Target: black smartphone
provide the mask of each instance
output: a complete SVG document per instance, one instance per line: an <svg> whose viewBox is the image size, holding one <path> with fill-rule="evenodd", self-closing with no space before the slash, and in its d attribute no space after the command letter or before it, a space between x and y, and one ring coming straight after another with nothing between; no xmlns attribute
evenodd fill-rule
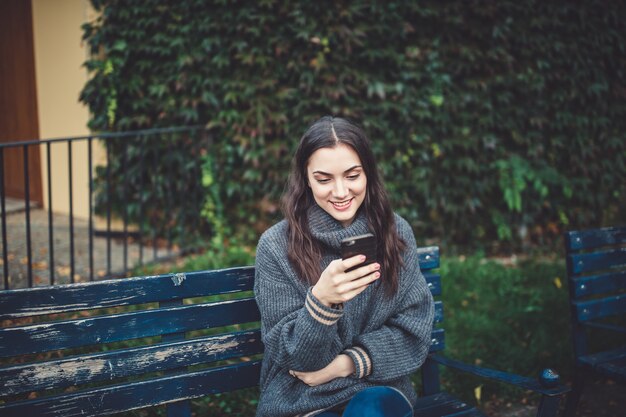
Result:
<svg viewBox="0 0 626 417"><path fill-rule="evenodd" d="M366 256L366 260L362 263L345 271L348 272L360 267L376 262L377 248L377 244L375 236L371 233L345 238L341 242L341 255L343 260L360 254Z"/></svg>

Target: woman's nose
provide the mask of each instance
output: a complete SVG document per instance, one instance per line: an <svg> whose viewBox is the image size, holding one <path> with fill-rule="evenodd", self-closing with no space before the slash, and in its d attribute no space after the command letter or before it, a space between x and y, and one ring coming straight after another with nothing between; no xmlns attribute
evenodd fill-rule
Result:
<svg viewBox="0 0 626 417"><path fill-rule="evenodd" d="M334 191L335 197L340 198L338 197L343 197L347 196L347 193L348 189L345 185L343 181L336 181Z"/></svg>

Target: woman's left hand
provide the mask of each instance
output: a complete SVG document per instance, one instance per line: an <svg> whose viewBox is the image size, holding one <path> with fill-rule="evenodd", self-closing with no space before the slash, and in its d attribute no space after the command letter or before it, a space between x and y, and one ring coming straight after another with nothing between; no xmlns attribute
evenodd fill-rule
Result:
<svg viewBox="0 0 626 417"><path fill-rule="evenodd" d="M353 361L348 355L340 354L327 366L317 371L307 372L303 372L291 370L289 372L291 375L299 379L306 384L313 387L324 384L338 377L346 377L353 374L355 371L355 367Z"/></svg>

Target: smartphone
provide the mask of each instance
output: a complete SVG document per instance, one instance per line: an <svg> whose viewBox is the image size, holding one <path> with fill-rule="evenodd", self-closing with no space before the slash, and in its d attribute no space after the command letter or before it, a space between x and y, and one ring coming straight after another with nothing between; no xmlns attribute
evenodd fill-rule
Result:
<svg viewBox="0 0 626 417"><path fill-rule="evenodd" d="M358 255L365 255L366 259L364 262L354 267L348 269L346 272L348 272L363 266L376 262L377 248L376 238L372 233L365 234L346 238L341 241L341 255L343 260Z"/></svg>

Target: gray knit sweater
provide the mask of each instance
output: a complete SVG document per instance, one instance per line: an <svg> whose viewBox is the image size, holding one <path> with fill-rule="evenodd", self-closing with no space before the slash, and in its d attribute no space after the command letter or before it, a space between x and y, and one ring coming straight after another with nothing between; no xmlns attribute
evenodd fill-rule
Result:
<svg viewBox="0 0 626 417"><path fill-rule="evenodd" d="M387 298L380 282L376 281L363 292L337 309L327 307L314 297L309 286L299 279L287 258L287 222L283 220L266 231L262 236L257 247L255 293L262 320L262 337L265 347L260 383L261 393L256 417L314 416L324 410L345 403L356 393L370 386L383 385L398 388L413 405L416 396L408 376L421 366L429 350L434 310L432 296L419 269L415 238L407 222L396 214L395 219L400 237L408 244L403 257L404 265L399 272L399 289L393 298ZM309 211L309 227L314 237L323 243L322 271L333 260L339 258L340 239L368 232L367 220L361 212L351 225L346 228L315 204ZM326 367L340 352L349 355L355 363L356 373L351 377L335 379L319 386L311 387L290 375L288 370L313 371Z"/></svg>

